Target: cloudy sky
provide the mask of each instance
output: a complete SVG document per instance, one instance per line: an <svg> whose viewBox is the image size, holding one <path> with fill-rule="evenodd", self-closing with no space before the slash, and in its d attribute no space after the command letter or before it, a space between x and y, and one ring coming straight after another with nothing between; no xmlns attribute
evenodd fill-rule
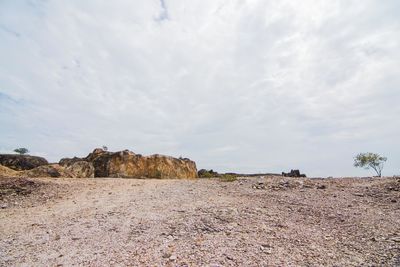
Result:
<svg viewBox="0 0 400 267"><path fill-rule="evenodd" d="M400 174L400 1L396 0L286 0L100 0L0 0L0 152L10 152L17 147L28 147L32 153L56 161L65 156L85 156L95 147L106 145L113 151L127 148L143 155L158 153L192 158L199 168L211 168L218 171L256 172L277 172L298 168L310 176L368 175L373 172L352 167L354 155L360 152L377 152L389 157L383 175Z"/></svg>

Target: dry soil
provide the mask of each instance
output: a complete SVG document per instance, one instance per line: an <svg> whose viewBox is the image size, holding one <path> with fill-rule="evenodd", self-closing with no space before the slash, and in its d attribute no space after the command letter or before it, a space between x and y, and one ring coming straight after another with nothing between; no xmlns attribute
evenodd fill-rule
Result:
<svg viewBox="0 0 400 267"><path fill-rule="evenodd" d="M217 179L177 180L99 179L22 179L0 178L0 266L228 266L400 266L400 178L370 179L303 179L275 177L259 177L254 178L241 178L232 182L224 182Z"/></svg>

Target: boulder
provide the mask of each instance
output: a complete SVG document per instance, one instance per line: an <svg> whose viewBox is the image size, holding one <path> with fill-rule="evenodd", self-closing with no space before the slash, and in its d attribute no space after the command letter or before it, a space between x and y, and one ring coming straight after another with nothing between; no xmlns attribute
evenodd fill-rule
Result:
<svg viewBox="0 0 400 267"><path fill-rule="evenodd" d="M171 178L186 179L197 178L197 170L195 162L192 161L186 158L179 158L181 159L161 155L143 156L128 150L117 152L109 152L99 148L97 148L85 158L79 159L81 160L89 162L93 164L95 177L110 177L133 178L153 178L164 179ZM60 164L68 165L71 162L78 161L76 157L75 159L63 159Z"/></svg>
<svg viewBox="0 0 400 267"><path fill-rule="evenodd" d="M54 164L50 165L46 165L40 166L30 170L22 171L20 172L19 176L23 176L35 178L42 177L59 177L63 176L63 168L57 164Z"/></svg>
<svg viewBox="0 0 400 267"><path fill-rule="evenodd" d="M46 159L45 159L41 157L26 155L6 154L0 154L0 164L7 167L18 171L25 170L29 170L40 166L47 165L49 164Z"/></svg>
<svg viewBox="0 0 400 267"><path fill-rule="evenodd" d="M76 161L70 164L66 167L65 168L65 176L75 178L93 178L94 176L95 170L93 164L90 162L84 161L80 160L82 161Z"/></svg>

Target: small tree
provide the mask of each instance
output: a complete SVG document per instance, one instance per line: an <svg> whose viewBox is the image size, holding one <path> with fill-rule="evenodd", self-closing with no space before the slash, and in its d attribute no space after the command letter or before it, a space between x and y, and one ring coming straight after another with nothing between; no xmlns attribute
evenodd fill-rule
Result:
<svg viewBox="0 0 400 267"><path fill-rule="evenodd" d="M108 151L108 147L104 145L103 144L102 148L104 151Z"/></svg>
<svg viewBox="0 0 400 267"><path fill-rule="evenodd" d="M13 151L21 155L28 153L30 151L26 148L18 148Z"/></svg>
<svg viewBox="0 0 400 267"><path fill-rule="evenodd" d="M359 153L354 159L354 166L357 167L361 167L365 169L369 169L372 168L376 172L379 177L381 177L381 173L384 165L384 162L386 162L387 158L379 155L380 154L373 153L367 152L369 153Z"/></svg>

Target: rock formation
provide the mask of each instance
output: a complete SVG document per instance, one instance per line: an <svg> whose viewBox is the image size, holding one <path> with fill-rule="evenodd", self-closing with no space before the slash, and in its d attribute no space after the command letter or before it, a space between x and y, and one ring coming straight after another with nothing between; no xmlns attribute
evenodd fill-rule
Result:
<svg viewBox="0 0 400 267"><path fill-rule="evenodd" d="M45 159L41 157L26 155L6 154L0 154L0 165L19 171L24 170L29 170L43 165L47 165L49 164L46 159Z"/></svg>
<svg viewBox="0 0 400 267"><path fill-rule="evenodd" d="M74 163L69 166L65 167L58 164L52 164L40 166L32 169L31 170L17 171L4 166L0 165L0 177L29 177L33 178L44 177L55 177L78 178L94 178L94 169L92 164L88 162L84 161L80 161Z"/></svg>
<svg viewBox="0 0 400 267"><path fill-rule="evenodd" d="M75 158L69 159L65 158L60 161L60 165L67 166L73 162L86 161L93 164L95 177L110 177L133 178L157 178L161 179L170 178L197 178L197 170L195 162L188 159L179 159L167 156L160 155L144 156L134 153L128 150L117 152L109 152L99 148L97 148L85 158Z"/></svg>
<svg viewBox="0 0 400 267"><path fill-rule="evenodd" d="M195 162L185 158L175 158L161 155L143 156L132 152L128 150L117 152L110 152L97 148L85 158L64 158L60 160L59 164L48 164L46 160L38 157L14 155L6 155L14 157L3 157L4 166L0 165L0 176L17 177L61 177L82 178L105 177L138 178L151 178L166 179L170 178L187 179L198 178Z"/></svg>
<svg viewBox="0 0 400 267"><path fill-rule="evenodd" d="M306 177L306 175L305 174L301 174L299 170L293 170L293 169L288 173L282 172L282 176L287 177L298 177L296 178L302 177Z"/></svg>

